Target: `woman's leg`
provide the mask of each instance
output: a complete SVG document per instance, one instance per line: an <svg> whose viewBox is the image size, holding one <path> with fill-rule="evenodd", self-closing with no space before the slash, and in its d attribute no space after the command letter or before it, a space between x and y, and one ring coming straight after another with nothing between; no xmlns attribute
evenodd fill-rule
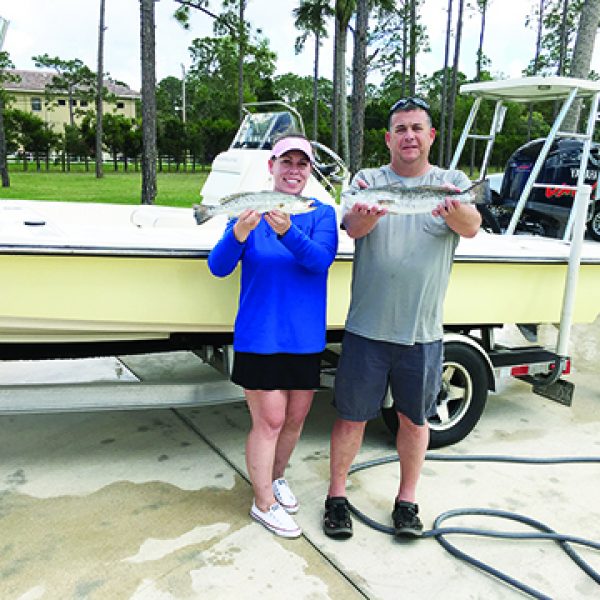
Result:
<svg viewBox="0 0 600 600"><path fill-rule="evenodd" d="M288 397L284 423L278 438L275 451L273 468L272 473L272 480L278 479L284 476L284 472L302 431L305 420L311 406L314 394L314 390L291 390L287 392Z"/></svg>
<svg viewBox="0 0 600 600"><path fill-rule="evenodd" d="M270 391L256 390L245 390L245 394L252 420L252 427L247 438L246 447L246 463L249 476L253 487L256 506L265 513L275 501L272 488L274 462L277 443L286 418L286 409L288 402L288 392L279 390Z"/></svg>

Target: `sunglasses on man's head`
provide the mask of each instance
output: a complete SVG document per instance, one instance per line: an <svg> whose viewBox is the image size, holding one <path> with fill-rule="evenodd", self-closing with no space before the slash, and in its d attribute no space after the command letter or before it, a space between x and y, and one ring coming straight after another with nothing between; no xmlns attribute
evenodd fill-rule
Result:
<svg viewBox="0 0 600 600"><path fill-rule="evenodd" d="M430 114L430 107L428 103L424 100L418 97L407 97L401 99L394 103L390 109L390 114L403 109L411 106L415 106L424 110Z"/></svg>

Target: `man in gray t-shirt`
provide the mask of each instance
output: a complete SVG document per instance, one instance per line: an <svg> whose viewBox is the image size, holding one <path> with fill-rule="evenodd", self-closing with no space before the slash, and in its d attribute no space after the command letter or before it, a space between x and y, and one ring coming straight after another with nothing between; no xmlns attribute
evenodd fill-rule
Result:
<svg viewBox="0 0 600 600"><path fill-rule="evenodd" d="M460 236L473 237L479 229L482 220L475 207L448 197L430 213L411 215L388 215L384 208L358 203L344 210L342 223L355 244L351 301L335 384L334 402L338 415L332 431L330 465L331 476L323 523L324 532L331 537L346 538L353 534L346 496L346 481L349 469L361 445L366 422L379 414L389 382L399 422L397 445L401 469L401 477L392 515L396 536L418 536L423 532L416 501L416 488L429 439L427 418L435 413L435 400L440 389L443 351L442 308L456 246ZM435 137L428 104L420 98L403 98L391 108L385 140L390 152L390 165L359 171L353 181L353 187L377 187L393 183L407 186L440 185L464 189L471 184L462 172L439 169L429 163L429 152Z"/></svg>

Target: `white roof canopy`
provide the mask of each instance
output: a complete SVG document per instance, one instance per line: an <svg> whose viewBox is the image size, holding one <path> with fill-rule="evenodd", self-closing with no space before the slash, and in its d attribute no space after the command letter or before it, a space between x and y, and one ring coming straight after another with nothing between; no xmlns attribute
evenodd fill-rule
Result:
<svg viewBox="0 0 600 600"><path fill-rule="evenodd" d="M481 82L462 85L460 89L460 94L468 94L490 100L504 100L514 102L535 102L551 100L560 100L566 98L574 88L578 88L578 96L592 96L600 91L600 81L596 81L563 77L542 77L537 76L522 78Z"/></svg>

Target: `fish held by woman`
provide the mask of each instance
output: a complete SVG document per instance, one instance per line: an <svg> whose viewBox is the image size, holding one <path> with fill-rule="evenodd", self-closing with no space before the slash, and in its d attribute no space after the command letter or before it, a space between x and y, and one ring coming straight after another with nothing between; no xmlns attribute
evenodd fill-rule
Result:
<svg viewBox="0 0 600 600"><path fill-rule="evenodd" d="M200 225L217 215L225 214L230 218L237 218L244 210L251 209L263 214L275 210L290 214L298 214L305 213L315 210L314 200L306 197L273 191L258 191L256 192L243 192L230 195L222 199L218 205L206 205L202 204L193 206L195 221Z"/></svg>
<svg viewBox="0 0 600 600"><path fill-rule="evenodd" d="M448 197L458 200L462 203L475 204L487 204L490 200L489 180L480 180L464 190L455 190L442 186L427 185L425 186L407 187L401 184L394 184L378 187L370 187L358 190L350 190L342 194L342 200L349 209L356 203L360 203L375 207L385 208L389 214L400 215L427 213L433 210Z"/></svg>

